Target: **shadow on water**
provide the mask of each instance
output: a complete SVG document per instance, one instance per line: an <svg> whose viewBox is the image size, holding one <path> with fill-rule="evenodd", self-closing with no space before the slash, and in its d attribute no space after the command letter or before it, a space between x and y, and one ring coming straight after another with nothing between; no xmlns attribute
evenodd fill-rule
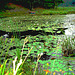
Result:
<svg viewBox="0 0 75 75"><path fill-rule="evenodd" d="M26 37L26 34L27 35L35 36L39 34L41 35L45 34L43 35L60 35L64 34L65 31L64 30L68 29L66 28L57 28L57 30L52 30L56 32L51 33L53 32L46 32L43 30L36 30L38 31L34 30L31 30L19 32L14 32L16 31L12 32L8 32L0 30L0 36L4 36L6 33L8 36L8 38L11 38L12 34L13 36L17 35L19 37L16 37L22 39ZM57 31L61 31L61 33L57 33ZM21 37L24 36L25 36L25 37Z"/></svg>

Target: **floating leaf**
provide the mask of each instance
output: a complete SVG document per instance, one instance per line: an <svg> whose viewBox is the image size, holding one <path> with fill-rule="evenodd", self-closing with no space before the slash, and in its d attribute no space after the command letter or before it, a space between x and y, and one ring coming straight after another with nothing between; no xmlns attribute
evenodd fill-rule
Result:
<svg viewBox="0 0 75 75"><path fill-rule="evenodd" d="M57 30L59 29L55 29L53 30Z"/></svg>
<svg viewBox="0 0 75 75"><path fill-rule="evenodd" d="M57 31L57 33L60 33L62 31Z"/></svg>

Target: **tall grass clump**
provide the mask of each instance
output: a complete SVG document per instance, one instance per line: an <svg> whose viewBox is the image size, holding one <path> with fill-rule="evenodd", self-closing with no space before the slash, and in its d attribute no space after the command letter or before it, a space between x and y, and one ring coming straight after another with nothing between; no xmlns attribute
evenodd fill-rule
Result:
<svg viewBox="0 0 75 75"><path fill-rule="evenodd" d="M62 43L62 52L63 52L65 56L71 56L75 55L75 36L72 37L68 36L70 37L66 36Z"/></svg>

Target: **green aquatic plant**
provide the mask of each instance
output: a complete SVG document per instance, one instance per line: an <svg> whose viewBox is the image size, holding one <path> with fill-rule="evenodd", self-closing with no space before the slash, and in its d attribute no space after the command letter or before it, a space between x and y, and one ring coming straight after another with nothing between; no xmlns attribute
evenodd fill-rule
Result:
<svg viewBox="0 0 75 75"><path fill-rule="evenodd" d="M75 38L74 40L75 36L73 37L68 36L70 37L65 37L64 41L63 39L62 47L62 51L64 54L64 56L70 56L75 55Z"/></svg>

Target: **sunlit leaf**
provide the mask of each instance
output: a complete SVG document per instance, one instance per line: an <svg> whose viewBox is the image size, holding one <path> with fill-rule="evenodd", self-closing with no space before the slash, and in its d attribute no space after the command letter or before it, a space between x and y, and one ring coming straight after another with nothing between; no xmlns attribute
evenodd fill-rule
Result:
<svg viewBox="0 0 75 75"><path fill-rule="evenodd" d="M61 33L61 31L57 31L57 33Z"/></svg>

